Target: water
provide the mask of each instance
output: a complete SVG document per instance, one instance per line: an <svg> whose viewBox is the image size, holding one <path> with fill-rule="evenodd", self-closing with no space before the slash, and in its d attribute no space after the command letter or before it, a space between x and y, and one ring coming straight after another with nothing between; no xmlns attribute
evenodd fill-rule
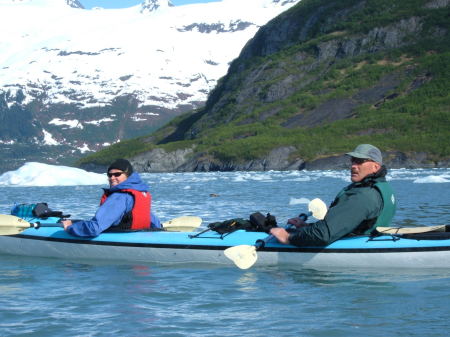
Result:
<svg viewBox="0 0 450 337"><path fill-rule="evenodd" d="M450 270L297 270L276 267L254 268L244 271L231 266L191 265L184 266L99 263L1 255L0 263L0 336L160 336L381 336L448 336L449 289ZM347 171L315 171L311 172L289 172L146 174L142 177L152 186L154 211L164 220L181 215L200 215L205 223L237 217L246 217L254 211L271 212L281 222L305 210L309 200L318 197L329 204L340 189L349 182ZM450 169L430 170L395 170L390 172L389 179L395 189L400 206L394 221L397 225L433 225L450 224ZM90 217L95 212L101 192L99 186L80 186L22 187L0 186L0 213L7 214L14 202L47 202L52 209L70 212L73 218Z"/></svg>

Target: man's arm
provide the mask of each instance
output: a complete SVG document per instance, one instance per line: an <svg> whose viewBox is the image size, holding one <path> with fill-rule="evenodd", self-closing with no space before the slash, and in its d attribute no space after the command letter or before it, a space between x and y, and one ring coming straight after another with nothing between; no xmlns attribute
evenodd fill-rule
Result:
<svg viewBox="0 0 450 337"><path fill-rule="evenodd" d="M374 188L365 187L350 190L341 196L337 204L330 208L324 219L310 225L303 227L289 235L288 240L291 244L299 246L322 246L327 245L347 235L356 229L363 221L377 217L382 209L382 202L381 195Z"/></svg>

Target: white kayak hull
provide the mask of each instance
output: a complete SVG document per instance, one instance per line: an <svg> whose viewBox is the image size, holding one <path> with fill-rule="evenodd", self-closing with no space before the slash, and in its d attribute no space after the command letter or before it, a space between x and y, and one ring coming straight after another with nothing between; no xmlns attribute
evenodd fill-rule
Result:
<svg viewBox="0 0 450 337"><path fill-rule="evenodd" d="M43 227L37 230L31 227L20 234L0 236L0 253L14 255L55 258L74 260L103 260L117 262L144 263L183 264L205 263L210 264L233 265L232 261L225 257L224 249L238 245L252 245L268 236L264 233L237 231L224 237L214 232L208 232L196 237L191 237L199 233L164 232L106 233L94 239L76 238L57 228ZM288 266L296 268L440 268L450 268L450 240L415 240L384 236L371 240L367 237L357 237L340 240L326 247L308 247L302 248L280 244L273 240L269 241L264 247L257 250L258 259L254 266Z"/></svg>

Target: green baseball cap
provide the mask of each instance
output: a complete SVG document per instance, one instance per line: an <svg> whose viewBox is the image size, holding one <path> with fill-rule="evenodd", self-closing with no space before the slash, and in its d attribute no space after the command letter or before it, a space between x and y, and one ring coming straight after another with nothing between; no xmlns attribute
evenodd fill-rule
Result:
<svg viewBox="0 0 450 337"><path fill-rule="evenodd" d="M357 146L353 152L346 153L346 155L357 158L368 159L372 160L378 163L382 164L382 158L381 151L376 147L372 145L368 144L361 144Z"/></svg>

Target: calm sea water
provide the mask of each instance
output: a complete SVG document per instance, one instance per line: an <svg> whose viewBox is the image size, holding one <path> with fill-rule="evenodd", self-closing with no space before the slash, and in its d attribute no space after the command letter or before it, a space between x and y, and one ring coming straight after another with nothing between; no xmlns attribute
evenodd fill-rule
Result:
<svg viewBox="0 0 450 337"><path fill-rule="evenodd" d="M450 310L450 270L360 270L295 270L284 268L253 268L244 271L232 266L190 265L185 266L98 263L0 255L0 336L160 336L447 336L450 325L448 317ZM319 197L329 204L340 189L349 182L347 171L314 171L310 172L286 172L151 174L142 175L152 188L154 210L163 220L182 215L200 215L206 223L237 217L246 217L254 211L271 212L281 222L304 211L309 200ZM399 225L429 225L450 224L450 169L390 171L389 178L396 192L399 203L395 223ZM13 202L47 202L52 209L67 211L74 218L91 217L95 211L101 193L100 186L9 187L0 186L0 213L8 214Z"/></svg>

